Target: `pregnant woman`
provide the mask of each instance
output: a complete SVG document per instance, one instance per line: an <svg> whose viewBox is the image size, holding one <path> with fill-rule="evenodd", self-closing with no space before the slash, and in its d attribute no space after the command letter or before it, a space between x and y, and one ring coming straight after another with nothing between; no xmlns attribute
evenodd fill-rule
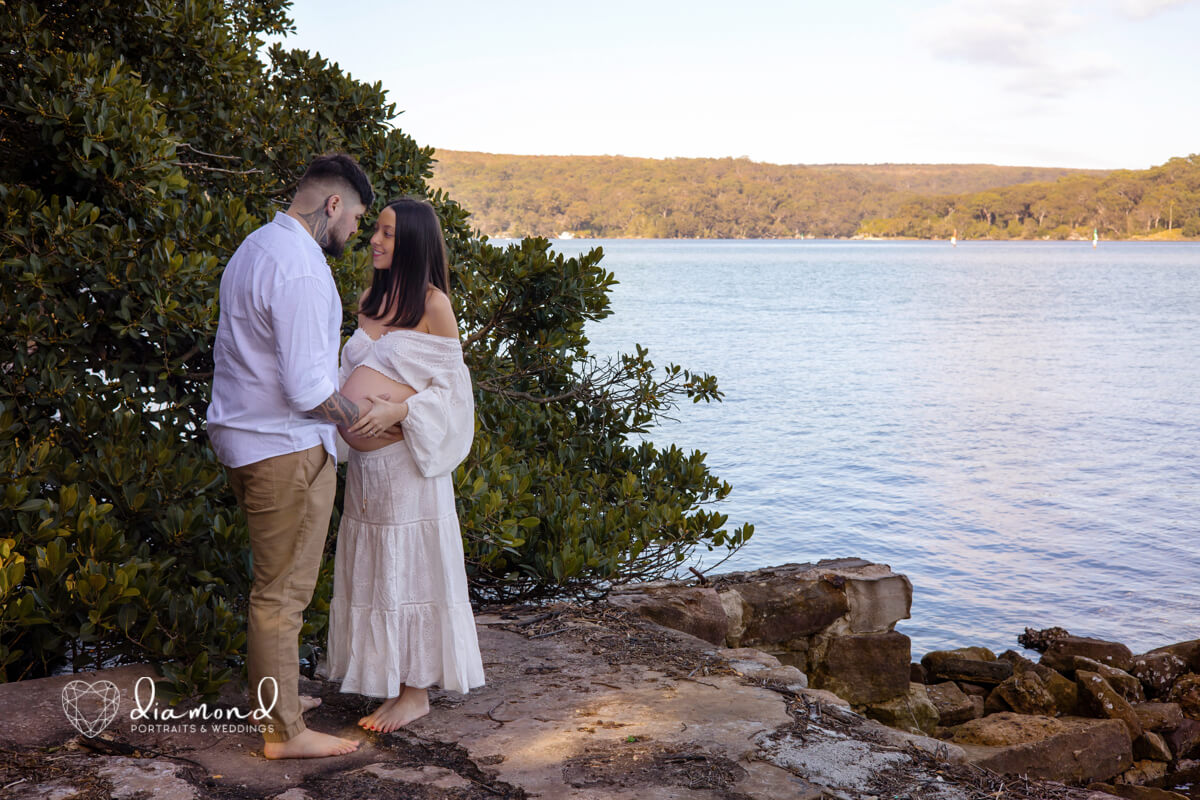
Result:
<svg viewBox="0 0 1200 800"><path fill-rule="evenodd" d="M485 683L468 593L461 536L450 474L468 454L473 436L474 408L470 381L449 296L448 271L443 234L432 205L420 198L394 200L381 212L370 241L374 271L371 285L360 299L359 327L341 350L341 392L352 401L373 400L371 410L342 435L351 447L342 516L338 533L328 639L329 677L342 681L341 691L387 699L358 724L369 730L389 733L429 712L428 686L464 693Z"/></svg>

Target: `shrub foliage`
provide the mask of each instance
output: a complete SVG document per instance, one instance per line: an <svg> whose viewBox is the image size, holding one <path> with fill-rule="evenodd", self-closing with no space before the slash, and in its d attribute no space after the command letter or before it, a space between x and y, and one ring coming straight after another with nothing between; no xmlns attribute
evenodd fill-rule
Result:
<svg viewBox="0 0 1200 800"><path fill-rule="evenodd" d="M8 680L129 661L160 661L176 696L212 693L240 672L250 567L245 526L204 434L221 267L243 237L283 208L307 162L318 153L340 150L353 154L369 173L381 198L417 193L431 198L447 231L457 309L476 386L478 429L473 452L454 476L476 599L507 600L599 592L616 583L662 575L698 547L735 548L752 532L749 525L728 532L725 516L709 508L731 490L707 470L703 454L656 447L644 437L677 402L720 399L715 379L671 365L656 369L643 349L604 363L589 357L583 324L606 316L612 275L600 267L601 251L565 259L540 238L498 248L471 230L465 210L428 185L434 154L391 125L396 111L380 85L360 82L314 54L264 44L265 37L290 30L284 0L241 0L28 2L9 0L0 21L0 260L4 334L0 342L0 467L6 476L0 510L0 675ZM332 266L344 297L351 302L369 272L363 241ZM331 571L327 562L303 635L309 643L323 642Z"/></svg>

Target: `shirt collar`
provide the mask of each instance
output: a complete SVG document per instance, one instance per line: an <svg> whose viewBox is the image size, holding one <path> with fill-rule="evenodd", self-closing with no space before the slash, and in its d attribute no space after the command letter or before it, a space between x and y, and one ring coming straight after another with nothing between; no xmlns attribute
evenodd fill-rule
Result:
<svg viewBox="0 0 1200 800"><path fill-rule="evenodd" d="M324 252L301 222L283 212L277 212L272 222L278 224L292 232L300 234L306 242L306 245L318 253L324 259Z"/></svg>

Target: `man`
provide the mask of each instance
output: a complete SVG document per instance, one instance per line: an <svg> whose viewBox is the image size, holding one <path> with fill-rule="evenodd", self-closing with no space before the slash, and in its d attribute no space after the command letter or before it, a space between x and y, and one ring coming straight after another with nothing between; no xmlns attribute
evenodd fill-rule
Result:
<svg viewBox="0 0 1200 800"><path fill-rule="evenodd" d="M375 195L365 174L350 156L336 153L315 158L300 181L291 207L247 237L228 262L220 284L220 316L214 351L215 367L212 398L207 414L209 438L220 461L227 467L231 487L248 520L253 572L248 628L248 668L252 700L271 712L263 722L266 758L320 757L350 753L359 743L307 729L301 715L318 701L298 696L298 641L303 612L313 597L335 494L335 424L351 425L366 411L337 392L337 364L343 308L325 255L338 258Z"/></svg>

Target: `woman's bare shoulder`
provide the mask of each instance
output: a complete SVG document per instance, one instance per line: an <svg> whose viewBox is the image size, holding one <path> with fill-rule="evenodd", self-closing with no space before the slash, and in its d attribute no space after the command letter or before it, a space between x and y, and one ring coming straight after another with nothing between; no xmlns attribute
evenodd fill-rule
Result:
<svg viewBox="0 0 1200 800"><path fill-rule="evenodd" d="M457 323L450 298L443 292L435 287L430 287L427 292L425 313L421 326L427 332L440 336L457 338L459 334Z"/></svg>

